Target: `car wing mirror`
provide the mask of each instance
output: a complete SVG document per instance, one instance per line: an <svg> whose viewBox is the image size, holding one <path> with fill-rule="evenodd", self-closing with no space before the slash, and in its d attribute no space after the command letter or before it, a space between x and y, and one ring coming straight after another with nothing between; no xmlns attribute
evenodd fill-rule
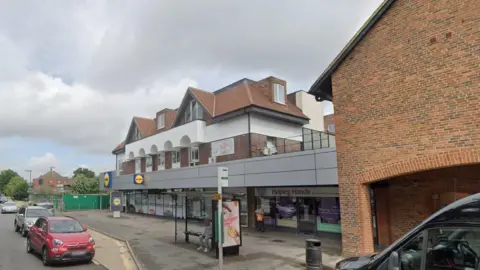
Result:
<svg viewBox="0 0 480 270"><path fill-rule="evenodd" d="M400 270L400 258L398 252L394 251L390 254L390 255L388 259L388 270Z"/></svg>
<svg viewBox="0 0 480 270"><path fill-rule="evenodd" d="M42 228L38 228L35 230L39 233L43 233L43 229Z"/></svg>
<svg viewBox="0 0 480 270"><path fill-rule="evenodd" d="M83 230L86 231L87 231L88 228L84 225L82 225Z"/></svg>

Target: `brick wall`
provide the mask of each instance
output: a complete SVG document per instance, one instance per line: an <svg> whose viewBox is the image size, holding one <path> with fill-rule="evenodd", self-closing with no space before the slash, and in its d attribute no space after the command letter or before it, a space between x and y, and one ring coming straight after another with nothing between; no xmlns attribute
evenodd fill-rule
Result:
<svg viewBox="0 0 480 270"><path fill-rule="evenodd" d="M180 166L183 167L188 167L189 165L189 148L181 148L180 153Z"/></svg>
<svg viewBox="0 0 480 270"><path fill-rule="evenodd" d="M210 156L211 156L211 147L210 143L207 143L199 145L199 155L200 163L201 165L206 164L208 164Z"/></svg>
<svg viewBox="0 0 480 270"><path fill-rule="evenodd" d="M141 159L141 172L145 172L146 170L146 158L144 157L142 158Z"/></svg>
<svg viewBox="0 0 480 270"><path fill-rule="evenodd" d="M384 188L375 189L377 210L377 215L379 207L388 206L387 210L382 210L387 216L383 215L383 217L390 226L379 226L379 230L383 231L378 235L389 235L390 239L390 243L396 240L422 221L440 209L441 207L465 196L480 192L480 165L471 165L427 171L405 176L396 177L392 179L388 180L389 186ZM382 196L377 196L377 190L381 190ZM453 195L455 192L455 199Z"/></svg>
<svg viewBox="0 0 480 270"><path fill-rule="evenodd" d="M171 169L172 167L172 159L171 152L165 152L165 169Z"/></svg>
<svg viewBox="0 0 480 270"><path fill-rule="evenodd" d="M123 163L123 170L122 174L133 174L135 171L135 160L131 160Z"/></svg>
<svg viewBox="0 0 480 270"><path fill-rule="evenodd" d="M373 245L368 188L358 183L366 183L416 171L480 161L480 130L476 119L480 119L480 101L478 97L480 53L478 47L478 30L480 26L478 15L477 0L452 1L400 1L395 2L390 9L333 74L332 81L335 111L336 138L343 237L343 250L346 255L373 252Z"/></svg>

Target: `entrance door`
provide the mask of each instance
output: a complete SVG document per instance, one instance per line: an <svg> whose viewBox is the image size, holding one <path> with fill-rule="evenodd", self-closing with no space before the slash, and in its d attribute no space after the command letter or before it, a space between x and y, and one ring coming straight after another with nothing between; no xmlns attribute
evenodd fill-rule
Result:
<svg viewBox="0 0 480 270"><path fill-rule="evenodd" d="M315 215L315 198L298 198L298 231L301 232L306 233L310 233L314 234L316 232Z"/></svg>

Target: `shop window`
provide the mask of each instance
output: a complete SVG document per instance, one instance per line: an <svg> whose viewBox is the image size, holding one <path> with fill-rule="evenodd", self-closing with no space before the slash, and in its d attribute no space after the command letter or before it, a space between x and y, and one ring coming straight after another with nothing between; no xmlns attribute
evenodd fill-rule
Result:
<svg viewBox="0 0 480 270"><path fill-rule="evenodd" d="M265 225L274 226L276 225L276 208L275 197L257 197L257 208L261 207L264 213L264 221Z"/></svg>
<svg viewBox="0 0 480 270"><path fill-rule="evenodd" d="M135 173L140 173L141 171L141 159L135 159Z"/></svg>
<svg viewBox="0 0 480 270"><path fill-rule="evenodd" d="M151 172L153 167L153 163L152 156L147 156L146 159L146 172Z"/></svg>
<svg viewBox="0 0 480 270"><path fill-rule="evenodd" d="M276 225L282 227L297 228L297 212L296 197L277 197L275 207L276 205Z"/></svg>
<svg viewBox="0 0 480 270"><path fill-rule="evenodd" d="M158 169L156 170L164 170L165 168L165 153L163 152L159 154L157 158L158 160Z"/></svg>
<svg viewBox="0 0 480 270"><path fill-rule="evenodd" d="M195 166L200 165L199 156L199 148L197 147L191 147L189 153L189 166Z"/></svg>
<svg viewBox="0 0 480 270"><path fill-rule="evenodd" d="M339 198L337 197L323 197L321 198L317 198L317 231L341 233L341 220Z"/></svg>
<svg viewBox="0 0 480 270"><path fill-rule="evenodd" d="M180 168L180 151L173 151L171 152L172 160L172 168Z"/></svg>

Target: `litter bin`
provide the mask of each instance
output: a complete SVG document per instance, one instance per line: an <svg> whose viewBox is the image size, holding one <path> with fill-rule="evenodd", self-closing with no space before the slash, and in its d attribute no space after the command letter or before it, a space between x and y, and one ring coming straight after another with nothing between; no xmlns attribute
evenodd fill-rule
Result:
<svg viewBox="0 0 480 270"><path fill-rule="evenodd" d="M316 239L306 239L306 261L307 269L310 270L319 270L323 269L322 258L322 256L321 241Z"/></svg>

